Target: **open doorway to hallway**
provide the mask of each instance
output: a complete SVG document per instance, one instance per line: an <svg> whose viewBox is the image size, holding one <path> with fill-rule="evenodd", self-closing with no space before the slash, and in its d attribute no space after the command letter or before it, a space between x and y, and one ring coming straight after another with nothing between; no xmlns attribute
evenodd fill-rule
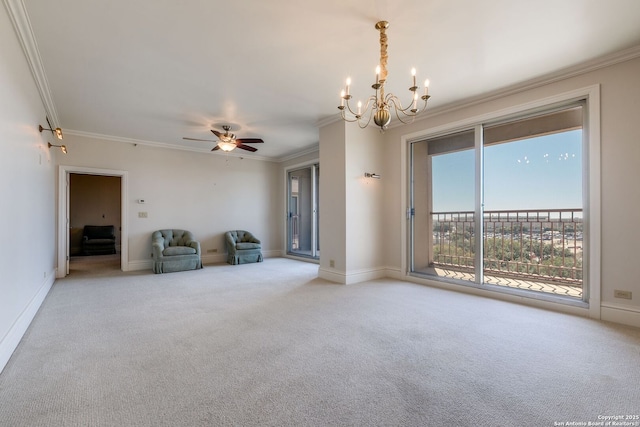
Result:
<svg viewBox="0 0 640 427"><path fill-rule="evenodd" d="M116 270L121 270L120 254L121 250L122 232L122 197L121 193L122 183L122 177L118 176L77 173L70 173L68 194L69 210L68 248L69 252L69 274L91 271ZM105 241L105 246L98 250L87 245L89 230L113 230L115 241L110 243L104 236L93 236Z"/></svg>

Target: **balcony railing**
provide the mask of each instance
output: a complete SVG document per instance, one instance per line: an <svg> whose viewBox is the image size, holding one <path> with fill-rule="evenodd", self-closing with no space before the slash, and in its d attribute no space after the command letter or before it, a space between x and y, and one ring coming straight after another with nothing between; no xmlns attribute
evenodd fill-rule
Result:
<svg viewBox="0 0 640 427"><path fill-rule="evenodd" d="M583 217L581 209L557 209L553 210L519 210L485 211L483 217L483 270L485 274L500 277L506 277L582 286L583 272L582 266L583 246ZM435 212L431 214L433 227L432 266L465 272L473 272L475 263L476 228L474 212L468 211L462 212Z"/></svg>

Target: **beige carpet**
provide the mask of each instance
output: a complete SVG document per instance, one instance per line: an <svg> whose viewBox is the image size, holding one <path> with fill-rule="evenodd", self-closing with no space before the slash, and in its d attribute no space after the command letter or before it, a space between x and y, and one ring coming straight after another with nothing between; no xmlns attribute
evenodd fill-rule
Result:
<svg viewBox="0 0 640 427"><path fill-rule="evenodd" d="M553 426L557 423L599 421L599 417L640 413L640 330L393 280L379 280L345 287L317 279L317 265L282 259L267 259L264 263L236 266L216 265L197 271L154 275L149 272L123 273L115 270L81 271L57 281L16 352L0 376L0 426L529 426Z"/></svg>

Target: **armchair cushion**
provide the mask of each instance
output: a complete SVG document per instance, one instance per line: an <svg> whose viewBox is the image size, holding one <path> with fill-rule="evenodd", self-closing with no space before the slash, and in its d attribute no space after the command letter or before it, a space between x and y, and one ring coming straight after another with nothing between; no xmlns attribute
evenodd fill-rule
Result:
<svg viewBox="0 0 640 427"><path fill-rule="evenodd" d="M259 249L261 248L261 244L259 243L239 242L240 243L236 243L236 249L242 250L245 249Z"/></svg>
<svg viewBox="0 0 640 427"><path fill-rule="evenodd" d="M165 248L162 252L164 256L183 255L197 254L196 253L196 249L192 248L193 247L181 246L172 246Z"/></svg>

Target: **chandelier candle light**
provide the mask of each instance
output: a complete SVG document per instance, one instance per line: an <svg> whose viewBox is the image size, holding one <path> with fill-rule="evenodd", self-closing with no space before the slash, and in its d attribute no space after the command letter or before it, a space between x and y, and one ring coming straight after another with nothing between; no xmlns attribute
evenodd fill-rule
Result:
<svg viewBox="0 0 640 427"><path fill-rule="evenodd" d="M386 21L378 21L374 27L380 32L380 63L376 68L376 80L372 87L376 93L370 96L363 108L362 102L358 101L356 112L352 109L349 102L352 97L350 93L351 78L346 79L346 88L341 93L341 104L337 107L341 112L342 119L348 122L357 122L360 128L368 127L372 117L374 122L383 133L391 121L391 115L390 111L392 108L399 121L405 124L412 123L418 114L426 109L427 102L430 97L428 93L429 79L424 82L424 92L421 97L418 93L418 87L416 83L416 71L413 67L411 71L412 79L412 85L409 89L412 93L412 100L410 105L404 109L399 98L391 93L385 94L385 83L387 79L387 71L386 67L388 58L386 30L390 24ZM418 98L423 101L418 109Z"/></svg>

